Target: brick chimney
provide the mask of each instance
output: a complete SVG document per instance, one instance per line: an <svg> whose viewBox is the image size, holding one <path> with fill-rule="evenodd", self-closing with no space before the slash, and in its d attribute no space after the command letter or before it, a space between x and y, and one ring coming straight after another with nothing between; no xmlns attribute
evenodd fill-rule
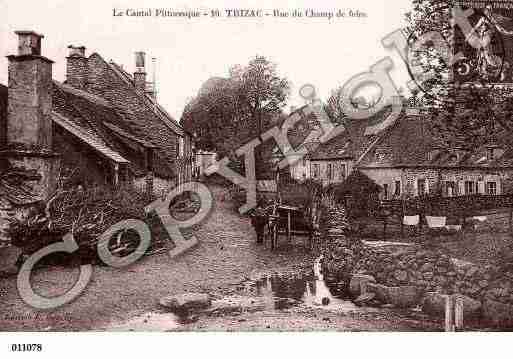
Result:
<svg viewBox="0 0 513 359"><path fill-rule="evenodd" d="M76 46L70 45L69 47L68 45L69 53L67 60L66 79L66 83L71 86L78 89L85 89L87 83L88 75L88 60L85 56L86 47L82 46Z"/></svg>
<svg viewBox="0 0 513 359"><path fill-rule="evenodd" d="M31 31L16 31L18 38L18 54L8 56L9 63L8 70L8 107L7 140L9 145L17 144L27 148L36 147L42 150L51 151L52 143L52 122L51 118L52 104L52 61L41 55L41 40L44 36Z"/></svg>
<svg viewBox="0 0 513 359"><path fill-rule="evenodd" d="M16 31L18 38L18 53L7 57L9 62L8 69L8 102L7 125L7 146L0 156L6 158L11 166L37 172L41 179L33 183L34 190L42 200L48 197L55 189L56 179L57 157L52 150L52 90L53 86L52 73L53 61L41 55L41 40L44 36L31 31Z"/></svg>
<svg viewBox="0 0 513 359"><path fill-rule="evenodd" d="M146 53L140 51L135 53L136 71L135 69L134 76L134 83L135 87L138 92L145 93L146 91L146 75L147 75L145 67L145 57Z"/></svg>

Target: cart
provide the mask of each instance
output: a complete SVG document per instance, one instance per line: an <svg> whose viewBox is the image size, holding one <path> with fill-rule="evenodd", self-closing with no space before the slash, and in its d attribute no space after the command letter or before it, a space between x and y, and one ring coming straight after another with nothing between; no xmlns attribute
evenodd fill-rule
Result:
<svg viewBox="0 0 513 359"><path fill-rule="evenodd" d="M278 247L278 240L280 235L285 235L288 243L291 243L292 237L293 235L306 237L305 248L311 248L312 228L303 210L299 207L292 206L281 204L276 204L272 206L271 213L268 215L266 239L270 241L272 251Z"/></svg>

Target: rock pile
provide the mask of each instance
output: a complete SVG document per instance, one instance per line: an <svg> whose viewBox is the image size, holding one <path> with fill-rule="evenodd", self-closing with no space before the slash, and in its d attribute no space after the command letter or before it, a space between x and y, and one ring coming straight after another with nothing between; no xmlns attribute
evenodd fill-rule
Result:
<svg viewBox="0 0 513 359"><path fill-rule="evenodd" d="M342 283L344 287L348 286L354 268L360 257L363 247L361 241L349 236L349 224L344 206L331 206L323 209L320 226L320 235L321 241L320 250L322 257L321 267L325 278L328 282L337 282Z"/></svg>
<svg viewBox="0 0 513 359"><path fill-rule="evenodd" d="M344 208L336 206L323 210L320 228L320 235L322 243L322 267L324 275L328 282L338 282L356 298L360 295L360 282L364 282L376 299L384 303L391 303L401 307L417 305L424 303L424 310L431 314L442 314L441 306L445 301L443 295L457 295L464 299L468 310L475 316L477 312L485 319L494 324L513 326L513 273L501 271L496 265L478 266L474 264L453 259L441 251L429 250L416 246L398 250L365 246L359 241L350 237L348 233L349 226ZM349 286L353 277L353 285Z"/></svg>

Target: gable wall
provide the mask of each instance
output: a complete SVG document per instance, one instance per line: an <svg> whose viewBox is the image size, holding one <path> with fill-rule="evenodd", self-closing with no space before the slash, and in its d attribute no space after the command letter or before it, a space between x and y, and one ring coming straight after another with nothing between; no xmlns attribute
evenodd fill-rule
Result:
<svg viewBox="0 0 513 359"><path fill-rule="evenodd" d="M133 89L130 85L121 80L113 70L98 56L93 55L89 59L88 63L89 67L89 76L87 90L104 98L110 101L118 108L126 109L127 113L122 114L128 121L132 122L132 129L141 126L141 122L144 123L146 133L150 133L154 139L153 142L159 146L159 153L168 163L172 163L177 157L177 135L154 114L145 103ZM140 133L138 135L152 141L147 135Z"/></svg>

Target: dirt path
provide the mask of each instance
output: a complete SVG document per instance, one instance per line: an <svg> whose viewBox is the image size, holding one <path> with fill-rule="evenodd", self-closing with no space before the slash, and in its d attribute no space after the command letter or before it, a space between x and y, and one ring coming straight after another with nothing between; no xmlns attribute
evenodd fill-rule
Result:
<svg viewBox="0 0 513 359"><path fill-rule="evenodd" d="M171 294L192 291L208 292L215 296L227 295L234 291L236 286L256 272L288 269L292 269L303 263L309 263L307 254L300 248L292 251L284 250L273 253L261 246L257 246L254 232L248 219L240 217L234 210L230 202L224 202L225 190L214 186L215 207L210 217L195 233L199 241L199 245L177 258L170 258L166 253L145 258L128 268L118 269L95 266L93 279L82 295L70 304L49 312L40 312L24 304L17 292L15 278L0 279L0 330L84 330L101 328L113 322L122 321L139 314L156 309L158 300L162 297ZM33 274L32 279L35 289L44 296L56 295L72 285L78 274L77 269L59 267L42 269Z"/></svg>
<svg viewBox="0 0 513 359"><path fill-rule="evenodd" d="M312 260L309 253L302 248L301 243L272 252L265 247L256 245L255 234L248 219L238 215L230 202L223 202L227 190L213 186L215 207L210 217L195 233L199 241L199 245L177 258L170 258L166 253L147 257L128 268L118 269L96 266L94 270L93 279L82 295L73 302L50 312L40 312L24 304L16 291L16 278L0 280L0 331L66 331L101 330L157 310L159 299L164 296L185 292L206 292L217 298L237 293L240 283L265 273L282 272L298 272L311 266ZM422 322L396 316L373 315L369 317L360 315L342 315L313 308L298 307L285 310L212 318L202 318L195 323L184 326L179 330L406 330L433 329L432 325L423 327ZM44 296L56 295L72 285L78 274L77 269L59 267L42 269L33 274L32 280L36 290Z"/></svg>

